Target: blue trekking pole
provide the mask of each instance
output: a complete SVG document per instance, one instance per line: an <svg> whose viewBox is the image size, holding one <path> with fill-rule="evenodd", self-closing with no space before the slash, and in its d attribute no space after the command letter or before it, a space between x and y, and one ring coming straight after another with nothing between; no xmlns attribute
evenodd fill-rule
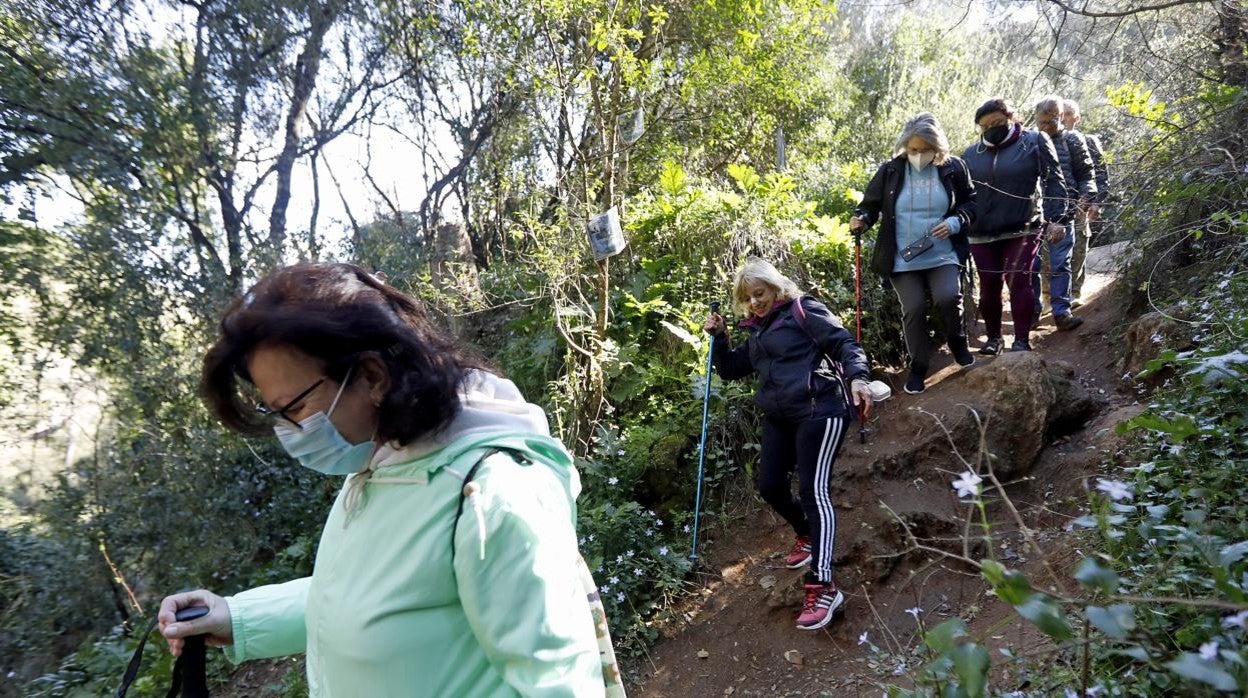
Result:
<svg viewBox="0 0 1248 698"><path fill-rule="evenodd" d="M710 396L713 362L713 355L715 335L709 334L710 340L705 377L701 439L700 444L693 531L690 560L697 561L697 545L701 495L702 491ZM718 314L720 302L711 302L711 312Z"/></svg>

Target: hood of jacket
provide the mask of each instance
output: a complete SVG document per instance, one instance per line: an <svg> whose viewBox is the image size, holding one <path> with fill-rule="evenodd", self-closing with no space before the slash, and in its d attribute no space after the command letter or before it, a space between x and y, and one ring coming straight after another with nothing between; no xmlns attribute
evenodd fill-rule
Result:
<svg viewBox="0 0 1248 698"><path fill-rule="evenodd" d="M466 473L488 450L497 449L522 454L534 463L547 467L559 478L570 501L574 502L580 492L580 482L571 456L561 442L550 436L549 423L542 408L526 401L512 381L482 370L470 370L460 390L461 409L448 425L439 431L405 445L384 444L378 449L365 472L350 476L347 489L361 488L366 480L396 477L418 484L426 484L431 475L448 468L458 473ZM347 509L355 508L353 501ZM349 502L356 497L348 495Z"/></svg>

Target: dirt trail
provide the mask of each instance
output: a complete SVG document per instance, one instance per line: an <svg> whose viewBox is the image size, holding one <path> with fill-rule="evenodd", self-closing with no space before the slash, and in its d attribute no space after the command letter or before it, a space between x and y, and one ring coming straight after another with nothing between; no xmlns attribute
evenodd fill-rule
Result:
<svg viewBox="0 0 1248 698"><path fill-rule="evenodd" d="M641 683L632 690L637 696L880 696L879 683L917 668L915 658L903 663L907 648L918 643L917 622L908 610L918 608L929 627L957 615L967 620L973 636L995 648L1010 643L1017 649L1043 648L1045 640L984 591L984 584L959 564L918 552L887 560L875 551L904 548L895 531L882 531L868 523L883 502L911 522L930 520L935 528L925 533L956 538L961 531L940 529L967 510L957 499L946 472L961 468L953 458L902 478L879 470L880 456L908 451L937 425L911 407L943 416L961 414L959 383L965 376L944 352L935 361L927 393L911 397L900 390L904 375L892 376L896 394L873 420L871 442L865 445L849 438L837 463L837 576L846 598L843 614L821 632L795 630L798 574L785 569L780 558L792 543L791 530L760 501L749 519L717 532L706 561L702 594L686 604L653 651L634 668ZM1109 272L1117 247L1093 249L1085 296L1090 300L1077 312L1086 322L1075 332L1056 333L1048 316L1032 339L1042 357L1071 363L1083 385L1106 401L1099 415L1079 430L1048 445L1028 479L1010 488L1011 497L1050 552L1052 564L1062 570L1073 564L1073 555L1062 551L1066 513L1084 497L1087 476L1096 472L1105 450L1113 446L1112 426L1135 411L1134 396L1123 384L1115 368L1127 322L1113 296ZM1012 522L1001 519L998 556L1033 566ZM978 356L977 370L995 359ZM890 654L885 658L869 648L873 644Z"/></svg>

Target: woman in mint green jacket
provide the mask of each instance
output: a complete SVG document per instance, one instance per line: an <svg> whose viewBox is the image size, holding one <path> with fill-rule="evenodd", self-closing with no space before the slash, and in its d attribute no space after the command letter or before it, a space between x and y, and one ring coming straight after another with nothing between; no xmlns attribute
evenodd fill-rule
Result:
<svg viewBox="0 0 1248 698"><path fill-rule="evenodd" d="M167 596L160 608L161 630L175 655L181 652L184 637L204 634L234 662L305 653L311 696L623 696L623 692L595 587L577 550L575 526L579 477L565 448L550 436L543 410L525 401L512 383L483 369L450 338L430 324L421 305L356 266L341 264L306 264L274 270L225 312L219 337L204 361L203 392L212 409L227 426L247 434L273 430L292 457L320 473L347 477L323 528L312 577L248 590L225 598L204 590ZM196 604L210 609L199 621L176 622L175 611ZM253 409L242 393L257 394L261 401Z"/></svg>

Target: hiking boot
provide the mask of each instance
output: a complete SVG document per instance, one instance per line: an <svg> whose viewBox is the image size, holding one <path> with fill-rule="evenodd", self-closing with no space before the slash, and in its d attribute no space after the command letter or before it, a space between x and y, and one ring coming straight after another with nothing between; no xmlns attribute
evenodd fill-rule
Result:
<svg viewBox="0 0 1248 698"><path fill-rule="evenodd" d="M1032 351L1032 349L1029 340L1018 338L1016 338L1011 348L1011 352Z"/></svg>
<svg viewBox="0 0 1248 698"><path fill-rule="evenodd" d="M994 356L999 354L1001 350L1002 338L1000 337L990 337L979 350L979 354L987 356Z"/></svg>
<svg viewBox="0 0 1248 698"><path fill-rule="evenodd" d="M798 629L807 630L816 630L824 627L830 622L835 612L842 604L844 600L843 594L831 583L805 583L804 588L805 595L803 607L797 618L796 625Z"/></svg>
<svg viewBox="0 0 1248 698"><path fill-rule="evenodd" d="M811 552L811 540L809 536L797 536L794 546L786 558L785 563L789 569L797 569L809 563L812 557Z"/></svg>
<svg viewBox="0 0 1248 698"><path fill-rule="evenodd" d="M1075 316L1071 313L1065 313L1054 318L1054 323L1059 331L1067 331L1072 330L1080 326L1084 322L1083 318Z"/></svg>
<svg viewBox="0 0 1248 698"><path fill-rule="evenodd" d="M969 367L975 363L974 357L968 349L967 340L964 338L951 338L948 343L949 348L958 365L962 367Z"/></svg>

